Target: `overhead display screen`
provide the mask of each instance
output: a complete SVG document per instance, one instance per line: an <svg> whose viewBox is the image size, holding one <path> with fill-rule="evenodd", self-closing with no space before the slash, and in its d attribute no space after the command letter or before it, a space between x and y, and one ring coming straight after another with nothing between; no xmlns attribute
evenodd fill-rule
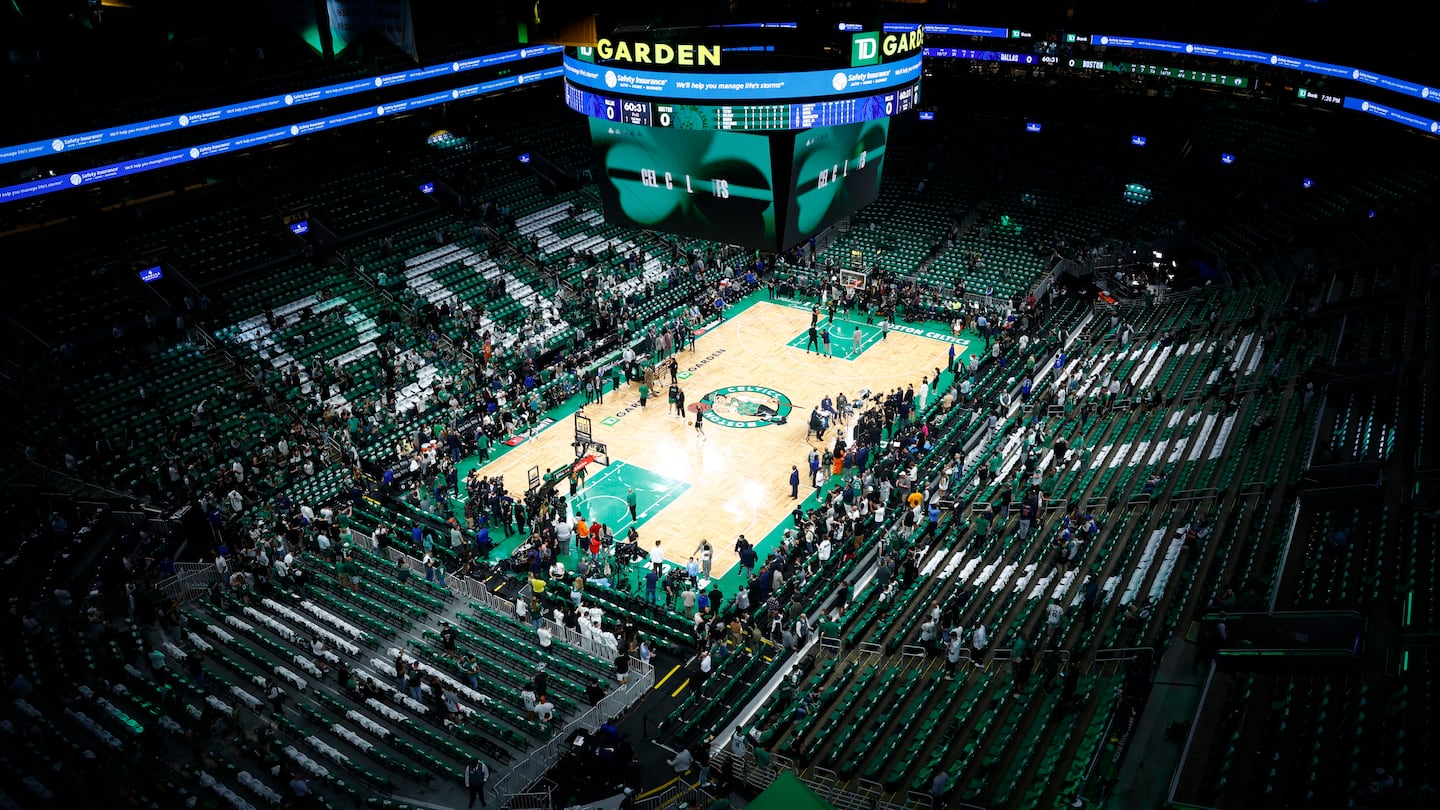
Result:
<svg viewBox="0 0 1440 810"><path fill-rule="evenodd" d="M725 73L680 73L629 69L610 65L599 65L578 59L567 54L562 61L567 81L580 87L601 93L613 93L650 98L705 101L710 100L762 101L776 99L822 99L898 88L917 80L921 74L922 56L918 54L905 60L879 65L798 72L729 74Z"/></svg>
<svg viewBox="0 0 1440 810"><path fill-rule="evenodd" d="M1106 61L1103 68L1108 71L1157 76L1195 82L1242 88L1248 88L1250 83L1248 78L1212 72L1150 64L1110 62Z"/></svg>
<svg viewBox="0 0 1440 810"><path fill-rule="evenodd" d="M923 52L924 56L932 58L943 58L982 61L1005 62L1026 65L1042 64L1042 57L1035 54L1026 54L997 51L942 47L926 47Z"/></svg>
<svg viewBox="0 0 1440 810"><path fill-rule="evenodd" d="M890 119L883 118L874 121L809 130L795 135L791 165L792 179L782 247L792 246L874 201L880 189Z"/></svg>
<svg viewBox="0 0 1440 810"><path fill-rule="evenodd" d="M905 112L915 107L919 99L919 83L893 91L865 97L809 102L723 105L624 99L593 92L566 82L566 102L570 108L594 118L637 125L691 130L778 131L840 125L872 120Z"/></svg>
<svg viewBox="0 0 1440 810"><path fill-rule="evenodd" d="M589 123L595 158L594 174L607 220L622 225L662 231L761 249L774 249L777 237L775 188L771 166L770 140L766 136L720 131L683 131L606 121L591 117Z"/></svg>

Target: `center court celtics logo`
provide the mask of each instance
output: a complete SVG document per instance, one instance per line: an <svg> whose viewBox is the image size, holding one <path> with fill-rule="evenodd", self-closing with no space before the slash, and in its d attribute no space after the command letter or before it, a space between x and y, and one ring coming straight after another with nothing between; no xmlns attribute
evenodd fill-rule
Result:
<svg viewBox="0 0 1440 810"><path fill-rule="evenodd" d="M787 396L774 389L761 386L733 386L718 389L707 394L691 406L692 410L702 412L706 420L723 426L735 428L756 428L779 423L793 411L793 404Z"/></svg>

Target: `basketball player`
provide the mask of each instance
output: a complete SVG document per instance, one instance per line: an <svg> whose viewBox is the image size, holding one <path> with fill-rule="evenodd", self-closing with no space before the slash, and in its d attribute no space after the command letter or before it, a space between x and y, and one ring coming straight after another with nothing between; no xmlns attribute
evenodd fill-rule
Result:
<svg viewBox="0 0 1440 810"><path fill-rule="evenodd" d="M697 408L695 421L694 425L697 438L703 442L706 438L703 427L704 421L703 410Z"/></svg>

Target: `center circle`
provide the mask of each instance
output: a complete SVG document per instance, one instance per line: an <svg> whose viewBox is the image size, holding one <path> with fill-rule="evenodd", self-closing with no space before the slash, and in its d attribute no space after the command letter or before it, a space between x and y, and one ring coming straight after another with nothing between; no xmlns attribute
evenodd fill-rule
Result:
<svg viewBox="0 0 1440 810"><path fill-rule="evenodd" d="M789 397L777 390L763 386L746 385L720 388L706 394L693 407L703 413L706 420L722 426L736 428L755 428L784 423L793 409L793 404Z"/></svg>

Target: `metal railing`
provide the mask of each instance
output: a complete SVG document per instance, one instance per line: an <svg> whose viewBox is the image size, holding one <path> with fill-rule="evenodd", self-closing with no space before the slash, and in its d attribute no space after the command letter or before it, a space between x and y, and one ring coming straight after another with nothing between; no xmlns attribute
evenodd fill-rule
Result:
<svg viewBox="0 0 1440 810"><path fill-rule="evenodd" d="M632 675L627 682L605 696L600 703L565 723L551 739L532 750L496 781L494 790L509 807L509 797L534 795L532 788L572 747L572 739L577 731L598 728L606 720L621 714L643 698L654 682L654 669L648 666L640 667L632 665Z"/></svg>
<svg viewBox="0 0 1440 810"><path fill-rule="evenodd" d="M1144 655L1148 655L1151 661L1156 660L1154 647L1123 647L1121 648L1107 648L1097 651L1091 659L1091 666L1097 669L1103 669L1113 666L1119 667Z"/></svg>
<svg viewBox="0 0 1440 810"><path fill-rule="evenodd" d="M571 747L571 741L576 731L598 728L605 720L621 714L638 702L653 685L655 678L653 665L631 658L627 682L605 696L600 703L568 721L547 741L531 751L495 782L493 790L507 806L519 810L539 810L550 807L549 792L532 790L548 770L556 764ZM491 592L481 581L465 577L446 576L443 585L454 597L463 597L503 616L514 616L514 606L511 601ZM577 632L541 616L538 622L550 630L554 641L609 661L618 653L598 638L582 636ZM383 551L388 560L401 561L415 573L423 575L424 562L392 548ZM352 542L373 551L377 550L373 537L352 530ZM532 623L538 618L530 617Z"/></svg>
<svg viewBox="0 0 1440 810"><path fill-rule="evenodd" d="M707 808L719 797L700 784L689 785L682 776L681 779L657 793L638 800L632 806L633 810L662 810L682 805L697 808Z"/></svg>
<svg viewBox="0 0 1440 810"><path fill-rule="evenodd" d="M514 602L490 591L483 581L467 577L445 575L442 582L437 575L434 584L450 593L452 599L468 599L502 615L514 617L516 613ZM608 645L599 636L585 636L543 615L528 616L526 620L533 624L538 619L537 631L541 625L549 630L553 640L608 661L618 655L618 649ZM384 557L391 562L402 561L412 573L424 579L425 566L422 560L393 548L387 548L382 551ZM378 550L373 538L360 532L352 530L352 541L373 552ZM651 669L652 665L632 659L631 675L643 669Z"/></svg>
<svg viewBox="0 0 1440 810"><path fill-rule="evenodd" d="M191 600L204 594L219 578L219 571L213 563L182 563L174 563L175 574L157 581L153 586L168 599L172 599L183 605Z"/></svg>
<svg viewBox="0 0 1440 810"><path fill-rule="evenodd" d="M63 470L33 461L29 463L35 472L37 480L53 486L55 481L64 482L78 491L62 493L68 497L111 498L134 502L140 500L136 494L117 490L79 477Z"/></svg>
<svg viewBox="0 0 1440 810"><path fill-rule="evenodd" d="M548 786L542 789L510 795L505 798L503 806L509 810L550 810L553 806L553 792Z"/></svg>
<svg viewBox="0 0 1440 810"><path fill-rule="evenodd" d="M1200 721L1206 706L1206 702L1215 680L1217 669L1216 663L1212 661L1208 670L1200 697L1180 754L1180 758L1168 787L1166 803L1170 806L1195 808L1200 806L1179 801L1177 797L1184 772L1196 740L1197 732L1201 727ZM1087 773L1087 782L1091 774ZM1105 733L1109 733L1108 725Z"/></svg>
<svg viewBox="0 0 1440 810"><path fill-rule="evenodd" d="M1271 587L1271 591L1268 603L1268 611L1274 612L1278 603L1286 565L1293 546L1301 510L1300 498L1296 498L1291 508L1291 513L1283 547L1277 569L1277 573Z"/></svg>

